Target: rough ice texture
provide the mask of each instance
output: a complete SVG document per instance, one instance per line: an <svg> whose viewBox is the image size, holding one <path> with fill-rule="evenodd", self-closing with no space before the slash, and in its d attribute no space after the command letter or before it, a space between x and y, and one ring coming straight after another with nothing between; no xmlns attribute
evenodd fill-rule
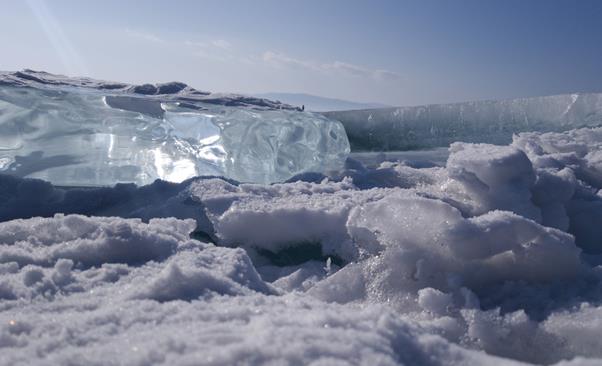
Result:
<svg viewBox="0 0 602 366"><path fill-rule="evenodd" d="M593 127L602 126L602 94L567 94L562 95L494 101L480 101L450 104L409 107L327 112L323 114L331 118L341 121L345 127L353 150L370 150L375 151L420 149L444 146L456 141L506 144L510 142L514 133L526 131L557 132L583 127Z"/></svg>
<svg viewBox="0 0 602 366"><path fill-rule="evenodd" d="M158 181L142 188L126 183L110 188L63 188L41 181L0 174L0 246L0 364L147 364L424 365L513 365L526 364L595 365L602 363L602 193L602 128L555 133L522 133L507 146L461 143L451 145L446 165L423 168L388 160L371 169L349 159L343 169L330 175L304 174L285 184L243 184L219 178L194 178L181 183Z"/></svg>
<svg viewBox="0 0 602 366"><path fill-rule="evenodd" d="M28 70L12 73L0 73L0 171L22 177L40 178L58 185L79 186L98 186L125 183L149 184L156 179L178 182L200 175L223 176L240 181L265 183L282 181L307 171L322 172L340 168L349 151L349 145L342 125L319 114L303 112L291 106L258 98L200 92L182 83L131 85L104 82L83 78L70 78Z"/></svg>

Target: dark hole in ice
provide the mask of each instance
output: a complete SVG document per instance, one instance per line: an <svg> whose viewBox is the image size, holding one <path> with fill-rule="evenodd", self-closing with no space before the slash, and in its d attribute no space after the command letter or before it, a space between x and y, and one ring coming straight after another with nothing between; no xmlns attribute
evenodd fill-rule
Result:
<svg viewBox="0 0 602 366"><path fill-rule="evenodd" d="M140 85L134 86L132 91L137 94L148 95L153 95L157 93L157 87L151 84L144 84Z"/></svg>
<svg viewBox="0 0 602 366"><path fill-rule="evenodd" d="M212 235L203 231L202 231L196 230L198 231L195 231L190 234L190 238L193 239L203 242L215 244L217 244L216 241Z"/></svg>
<svg viewBox="0 0 602 366"><path fill-rule="evenodd" d="M127 84L117 83L105 83L105 84L98 85L99 89L110 90L122 89L127 87L128 86Z"/></svg>
<svg viewBox="0 0 602 366"><path fill-rule="evenodd" d="M158 88L157 93L160 94L174 94L179 92L186 88L188 86L184 83L178 82L171 82L167 83L159 84L157 86Z"/></svg>
<svg viewBox="0 0 602 366"><path fill-rule="evenodd" d="M256 248L257 253L270 261L272 265L283 267L288 266L299 265L312 260L325 262L329 257L332 263L340 267L342 267L345 263L340 257L331 255L324 256L322 252L322 247L320 243L310 242L308 243L302 243L288 247L279 251L275 252L266 249Z"/></svg>

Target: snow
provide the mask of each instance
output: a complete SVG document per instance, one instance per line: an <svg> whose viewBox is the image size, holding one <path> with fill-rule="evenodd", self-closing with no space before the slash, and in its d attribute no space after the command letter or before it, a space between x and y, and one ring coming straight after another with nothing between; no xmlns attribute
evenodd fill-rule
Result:
<svg viewBox="0 0 602 366"><path fill-rule="evenodd" d="M59 76L27 70L15 73L0 73L0 171L22 177L40 178L58 185L73 186L99 186L123 183L149 184L157 178L177 183L196 176L219 175L246 182L268 183L283 181L306 171L323 172L340 168L349 152L349 144L342 125L319 114L301 111L289 106L256 98L210 94L197 91L181 83L135 86Z"/></svg>
<svg viewBox="0 0 602 366"><path fill-rule="evenodd" d="M101 188L62 187L38 180L0 174L0 365L70 364L281 365L513 365L530 364L595 365L602 362L602 256L602 192L602 128L585 128L561 132L533 132L517 134L507 145L459 142L451 145L444 160L440 151L366 159L353 155L339 171L300 174L286 182L268 185L247 183L216 177L194 177L177 184L159 180L145 186L125 184Z"/></svg>
<svg viewBox="0 0 602 366"><path fill-rule="evenodd" d="M186 233L194 228L189 220L161 219L145 224L136 219L102 218L57 215L53 218L18 220L2 223L2 250L40 246L49 248L70 246L77 255L67 259L52 255L58 251L45 251L35 264L27 260L13 261L2 255L0 294L0 345L3 349L0 358L1 364L215 364L376 364L387 365L424 363L440 364L450 357L463 362L484 362L491 358L482 353L463 349L439 336L432 335L380 305L346 306L331 304L293 292L281 293L261 279L243 249L222 248L188 239ZM142 234L170 256L146 254L135 244ZM104 253L95 251L108 243L121 246L123 255L115 258L110 249L98 266L86 260L91 256L97 258ZM514 364L509 361L500 360L500 364Z"/></svg>
<svg viewBox="0 0 602 366"><path fill-rule="evenodd" d="M162 260L174 253L181 242L188 239L188 233L194 229L194 220L181 221L174 219L153 219L147 224L143 224L138 218L127 221L115 218L105 218L93 220L84 216L58 214L53 218L35 218L27 220L16 220L0 223L0 241L2 245L0 256L3 262L14 262L21 266L32 264L42 265L55 263L59 259L68 259L84 267L98 266L104 263L123 263L130 264L143 263L150 260Z"/></svg>

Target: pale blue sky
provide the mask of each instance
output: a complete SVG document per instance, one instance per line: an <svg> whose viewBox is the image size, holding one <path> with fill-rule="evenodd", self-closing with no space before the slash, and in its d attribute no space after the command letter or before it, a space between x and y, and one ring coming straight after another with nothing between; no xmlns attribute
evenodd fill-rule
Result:
<svg viewBox="0 0 602 366"><path fill-rule="evenodd" d="M204 90L232 92L301 92L351 100L402 105L553 94L580 91L602 91L602 0L477 0L355 1L351 0L291 1L282 0L250 1L114 1L39 0L19 1L0 0L0 70L37 69L60 73L138 83L178 80Z"/></svg>

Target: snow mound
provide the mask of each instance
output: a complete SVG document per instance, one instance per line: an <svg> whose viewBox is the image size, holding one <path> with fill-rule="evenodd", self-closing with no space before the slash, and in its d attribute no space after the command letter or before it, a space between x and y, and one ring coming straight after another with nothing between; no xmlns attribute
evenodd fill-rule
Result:
<svg viewBox="0 0 602 366"><path fill-rule="evenodd" d="M535 220L541 220L540 210L530 203L531 191L535 183L536 175L531 163L526 154L522 151L512 147L477 144L453 143L450 148L450 154L446 167L450 178L459 183L467 194L475 199L479 204L470 211L473 215L487 212L493 209L505 209Z"/></svg>
<svg viewBox="0 0 602 366"><path fill-rule="evenodd" d="M118 263L133 264L142 263L152 260L163 260L175 252L178 246L188 240L188 234L193 231L195 226L192 220L182 221L174 219L153 219L146 225L138 219L124 220L116 218L107 218L93 219L83 216L74 215L64 216L59 214L52 218L38 218L0 223L0 257L2 262L15 262L20 266L31 264L47 265L55 263L59 258L68 259L85 267L97 266L106 263Z"/></svg>
<svg viewBox="0 0 602 366"><path fill-rule="evenodd" d="M432 287L447 291L461 285L476 289L489 286L496 282L515 280L538 282L542 281L551 282L574 277L580 270L580 250L576 247L572 236L559 230L544 227L523 217L505 211L491 211L483 215L465 219L458 210L442 201L417 197L399 197L391 196L387 199L357 207L351 212L347 225L351 236L360 248L374 256L381 254L377 262L394 260L405 264L400 266L384 264L378 280L382 280L389 271L397 286L404 281L411 288ZM390 296L399 290L384 288L385 296ZM402 289L401 294L408 290Z"/></svg>
<svg viewBox="0 0 602 366"><path fill-rule="evenodd" d="M153 299L158 301L191 300L212 293L237 295L255 292L274 294L275 290L262 281L244 250L221 248L189 239L189 235L195 227L194 220L153 219L147 224L135 219L86 217L77 215L64 216L59 214L52 218L37 218L0 223L0 264L4 272L0 297L7 299L21 299L53 296L58 293L64 294L91 291L97 286L118 281L127 276L128 285L123 284L128 298Z"/></svg>

